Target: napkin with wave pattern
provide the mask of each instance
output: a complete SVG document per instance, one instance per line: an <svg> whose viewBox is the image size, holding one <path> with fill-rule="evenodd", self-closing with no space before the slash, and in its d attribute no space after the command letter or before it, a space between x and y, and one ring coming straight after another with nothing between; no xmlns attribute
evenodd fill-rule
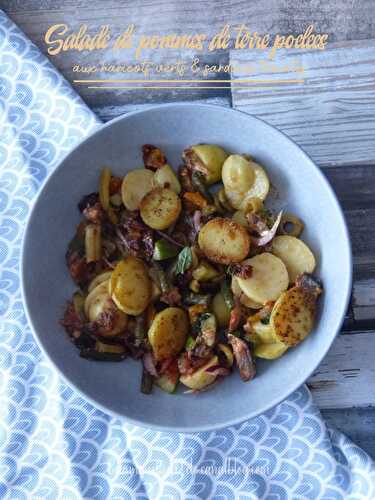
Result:
<svg viewBox="0 0 375 500"><path fill-rule="evenodd" d="M186 435L156 432L134 426L105 414L84 400L62 381L37 346L25 317L20 293L19 262L22 234L30 206L42 183L60 159L82 138L99 125L99 121L51 64L11 21L0 11L0 313L1 317L0 344L0 497L12 499L147 498L284 499L354 499L375 497L375 467L370 457L343 435L327 428L306 387L302 387L280 405L255 419L218 431Z"/></svg>

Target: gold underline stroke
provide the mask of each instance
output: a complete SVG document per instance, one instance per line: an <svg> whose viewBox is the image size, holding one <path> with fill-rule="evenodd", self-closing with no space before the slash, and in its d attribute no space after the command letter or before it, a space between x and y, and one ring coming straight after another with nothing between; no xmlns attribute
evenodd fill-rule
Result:
<svg viewBox="0 0 375 500"><path fill-rule="evenodd" d="M233 88L240 89L249 89L249 86L241 86L234 85L230 86L89 86L86 88L91 89L132 89L136 90L149 89L163 89L167 90L174 89L188 89L192 90L207 89L227 89L229 90ZM275 85L269 84L267 85L259 85L255 88L269 88Z"/></svg>
<svg viewBox="0 0 375 500"><path fill-rule="evenodd" d="M276 84L291 83L304 83L304 79L273 80L248 80L244 79L230 80L229 79L225 80L174 80L154 79L150 80L138 79L131 79L127 80L121 79L110 79L106 80L104 79L92 80L73 80L73 83L133 83L162 83L211 83L209 84L218 83L243 83L247 84L268 83Z"/></svg>

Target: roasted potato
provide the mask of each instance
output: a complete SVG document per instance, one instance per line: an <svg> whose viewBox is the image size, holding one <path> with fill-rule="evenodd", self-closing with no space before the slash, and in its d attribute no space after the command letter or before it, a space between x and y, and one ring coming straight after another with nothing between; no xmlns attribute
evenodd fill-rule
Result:
<svg viewBox="0 0 375 500"><path fill-rule="evenodd" d="M176 221L180 214L181 210L181 201L177 194L172 189L166 188L155 188L147 194L142 200L140 206L140 214L143 222L153 229L162 230L167 228Z"/></svg>
<svg viewBox="0 0 375 500"><path fill-rule="evenodd" d="M254 335L254 343L263 344L272 344L278 341L274 333L273 329L270 324L264 324L260 321L257 321L252 324L252 328Z"/></svg>
<svg viewBox="0 0 375 500"><path fill-rule="evenodd" d="M161 360L178 355L185 345L189 327L189 323L187 315L183 309L175 307L169 307L156 314L154 319L148 332L148 337L156 360Z"/></svg>
<svg viewBox="0 0 375 500"><path fill-rule="evenodd" d="M272 242L271 252L283 261L288 271L290 283L294 283L298 275L305 272L310 274L314 271L316 264L315 257L307 245L303 241L293 236L283 235L281 236L276 236Z"/></svg>
<svg viewBox="0 0 375 500"><path fill-rule="evenodd" d="M288 346L280 342L276 342L278 343L274 343L260 344L256 345L252 353L257 357L269 360L277 359L281 356L288 350Z"/></svg>
<svg viewBox="0 0 375 500"><path fill-rule="evenodd" d="M228 154L222 147L215 145L205 144L201 144L190 147L191 149L197 156L209 173L205 176L205 180L208 185L215 183L221 180L222 168L224 162L228 156Z"/></svg>
<svg viewBox="0 0 375 500"><path fill-rule="evenodd" d="M249 252L250 248L250 237L247 231L241 226L235 222L224 218L215 218L206 223L200 230L198 238L198 242L201 249L208 259L216 263L227 264L239 262L245 259Z"/></svg>
<svg viewBox="0 0 375 500"><path fill-rule="evenodd" d="M251 162L241 155L231 155L225 160L222 171L222 178L226 196L233 207L237 209L240 209L243 199L253 185L255 180L255 174L254 169L251 165Z"/></svg>
<svg viewBox="0 0 375 500"><path fill-rule="evenodd" d="M316 307L316 299L299 287L293 287L281 295L275 304L271 314L270 323L276 337L279 341L288 346L294 346L301 342L311 331L313 327Z"/></svg>
<svg viewBox="0 0 375 500"><path fill-rule="evenodd" d="M96 276L91 282L88 287L88 292L91 292L97 286L101 283L105 281L107 281L107 284L111 276L112 272L113 271L106 271Z"/></svg>
<svg viewBox="0 0 375 500"><path fill-rule="evenodd" d="M263 304L255 301L251 299L244 293L239 285L237 277L233 276L232 279L231 288L233 293L240 301L244 306L253 309L261 309L263 306Z"/></svg>
<svg viewBox="0 0 375 500"><path fill-rule="evenodd" d="M166 164L155 171L154 178L154 187L170 188L178 195L181 191L181 186L179 181L174 171L170 165Z"/></svg>
<svg viewBox="0 0 375 500"><path fill-rule="evenodd" d="M113 327L109 330L103 327L99 327L99 333L103 336L114 336L122 332L126 326L127 322L127 315L118 309L117 308L111 299L108 290L108 279L107 281L103 281L94 288L93 288L85 299L84 308L85 315L90 322L97 321L103 313L110 313L113 317Z"/></svg>
<svg viewBox="0 0 375 500"><path fill-rule="evenodd" d="M267 196L269 191L270 185L268 177L263 167L251 160L251 167L253 168L255 177L253 184L247 192L242 203L240 208L245 209L247 205L249 199L257 198L263 201Z"/></svg>
<svg viewBox="0 0 375 500"><path fill-rule="evenodd" d="M152 287L147 268L143 261L133 256L128 256L117 264L111 275L110 284L110 290L112 298L119 309L128 314L133 315L139 315L146 309L151 299Z"/></svg>
<svg viewBox="0 0 375 500"><path fill-rule="evenodd" d="M189 375L184 375L180 377L180 382L191 389L198 390L202 389L207 386L214 382L217 376L210 373L205 370L218 364L218 356L213 356L207 363L193 373Z"/></svg>
<svg viewBox="0 0 375 500"><path fill-rule="evenodd" d="M141 201L147 193L153 189L154 185L154 173L148 169L136 169L127 173L122 182L121 191L122 200L125 206L129 210L135 210L139 209Z"/></svg>
<svg viewBox="0 0 375 500"><path fill-rule="evenodd" d="M245 263L252 266L252 274L250 278L245 279L241 278L237 278L239 286L246 295L255 302L264 304L269 301L273 301L277 300L281 293L288 288L289 278L286 267L282 260L270 253L265 252L245 261Z"/></svg>

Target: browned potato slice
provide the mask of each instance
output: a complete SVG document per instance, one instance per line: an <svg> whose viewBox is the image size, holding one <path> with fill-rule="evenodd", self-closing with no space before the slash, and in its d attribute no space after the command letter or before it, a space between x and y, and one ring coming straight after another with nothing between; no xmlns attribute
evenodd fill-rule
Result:
<svg viewBox="0 0 375 500"><path fill-rule="evenodd" d="M255 302L264 304L269 301L275 301L280 295L280 294L288 288L289 280L288 273L285 265L282 260L270 253L265 252L245 261L245 263L252 266L252 274L250 278L245 279L237 278L239 285L244 293Z"/></svg>
<svg viewBox="0 0 375 500"><path fill-rule="evenodd" d="M90 309L92 305L99 297L100 296L104 296L104 300L106 295L109 295L108 290L108 280L105 280L99 284L91 290L90 291L85 300L84 307L84 312L86 317L90 319Z"/></svg>
<svg viewBox="0 0 375 500"><path fill-rule="evenodd" d="M265 344L272 344L278 341L274 333L273 329L270 324L263 324L260 320L252 324L252 328L255 334L256 338L256 343Z"/></svg>
<svg viewBox="0 0 375 500"><path fill-rule="evenodd" d="M95 288L93 288L85 299L84 308L85 316L92 322L100 320L100 316L104 313L110 313L112 324L110 328L99 327L99 333L103 336L114 336L124 331L127 323L127 315L116 307L113 301L112 301L108 292L108 280L100 282Z"/></svg>
<svg viewBox="0 0 375 500"><path fill-rule="evenodd" d="M281 295L274 306L271 315L270 323L275 335L279 341L288 346L292 346L296 345L304 339L311 331L313 327L316 305L316 300L312 297L301 288L295 286Z"/></svg>
<svg viewBox="0 0 375 500"><path fill-rule="evenodd" d="M228 153L222 148L220 146L208 144L200 144L191 147L192 150L198 157L207 170L208 172L205 180L208 185L215 183L221 180L221 173L223 164L225 160L228 156Z"/></svg>
<svg viewBox="0 0 375 500"><path fill-rule="evenodd" d="M91 282L88 288L88 292L91 292L97 286L101 283L110 279L112 272L113 271L106 271L96 276Z"/></svg>
<svg viewBox="0 0 375 500"><path fill-rule="evenodd" d="M185 345L187 335L189 327L189 323L187 315L183 309L175 307L168 307L156 315L148 332L148 337L156 360L161 360L178 355Z"/></svg>
<svg viewBox="0 0 375 500"><path fill-rule="evenodd" d="M127 256L124 260L120 261L112 272L110 288L113 300L119 309L128 314L135 315L139 315L145 310L149 303L151 298L152 288L147 268L141 259L131 256Z"/></svg>
<svg viewBox="0 0 375 500"><path fill-rule="evenodd" d="M185 375L180 377L180 381L185 385L191 389L198 390L202 389L207 386L214 382L217 376L210 373L205 370L210 367L218 365L218 356L214 356L205 365L198 369L190 375Z"/></svg>
<svg viewBox="0 0 375 500"><path fill-rule="evenodd" d="M255 356L261 358L269 360L277 359L281 356L288 350L288 346L280 342L275 343L271 343L263 344L256 345L253 352Z"/></svg>
<svg viewBox="0 0 375 500"><path fill-rule="evenodd" d="M239 298L240 302L246 307L253 309L261 309L264 305L255 301L249 298L242 290L238 283L237 277L233 276L232 279L231 288L234 295Z"/></svg>
<svg viewBox="0 0 375 500"><path fill-rule="evenodd" d="M135 210L139 209L140 203L143 198L153 187L154 173L148 169L136 169L138 170L133 170L127 173L123 180L121 190L122 200L125 206L129 210Z"/></svg>
<svg viewBox="0 0 375 500"><path fill-rule="evenodd" d="M176 174L170 165L166 164L155 171L154 178L154 187L167 187L173 190L178 195L181 191L181 186Z"/></svg>
<svg viewBox="0 0 375 500"><path fill-rule="evenodd" d="M253 184L247 192L245 197L242 203L240 208L244 208L246 206L248 198L252 198L256 197L264 201L268 194L270 186L269 180L264 168L255 162L251 161L251 165L254 171L255 179Z"/></svg>
<svg viewBox="0 0 375 500"><path fill-rule="evenodd" d="M222 171L222 178L225 190L225 193L231 205L237 209L239 209L246 194L253 184L255 179L254 169L252 168L248 159L241 155L230 155L224 163Z"/></svg>
<svg viewBox="0 0 375 500"><path fill-rule="evenodd" d="M240 262L244 260L248 254L250 249L250 237L247 231L241 226L232 220L223 218L215 218L206 223L200 230L198 238L198 242L201 249L207 257L214 262L225 264Z"/></svg>
<svg viewBox="0 0 375 500"><path fill-rule="evenodd" d="M172 190L168 188L155 188L144 197L140 205L140 215L145 224L154 229L161 230L168 228L172 224L174 223L179 216L181 211L181 201L177 194Z"/></svg>
<svg viewBox="0 0 375 500"><path fill-rule="evenodd" d="M273 239L271 252L282 260L286 266L289 275L290 283L294 283L298 275L302 273L311 273L314 271L316 264L315 257L307 245L303 241L293 236L284 235L280 236L277 236Z"/></svg>

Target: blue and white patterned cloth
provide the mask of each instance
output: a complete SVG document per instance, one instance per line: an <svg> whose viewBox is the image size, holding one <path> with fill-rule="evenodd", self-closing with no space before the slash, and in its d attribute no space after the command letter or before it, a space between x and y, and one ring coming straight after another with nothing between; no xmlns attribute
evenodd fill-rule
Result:
<svg viewBox="0 0 375 500"><path fill-rule="evenodd" d="M132 426L93 407L62 382L54 369L38 348L25 318L20 291L19 262L22 234L31 203L43 181L63 155L100 123L48 61L12 22L0 10L0 313L1 317L0 350L0 498L23 499L133 498L272 499L375 499L375 466L371 458L342 434L327 428L307 389L303 387L277 407L254 419L219 431L187 435L157 432Z"/></svg>

